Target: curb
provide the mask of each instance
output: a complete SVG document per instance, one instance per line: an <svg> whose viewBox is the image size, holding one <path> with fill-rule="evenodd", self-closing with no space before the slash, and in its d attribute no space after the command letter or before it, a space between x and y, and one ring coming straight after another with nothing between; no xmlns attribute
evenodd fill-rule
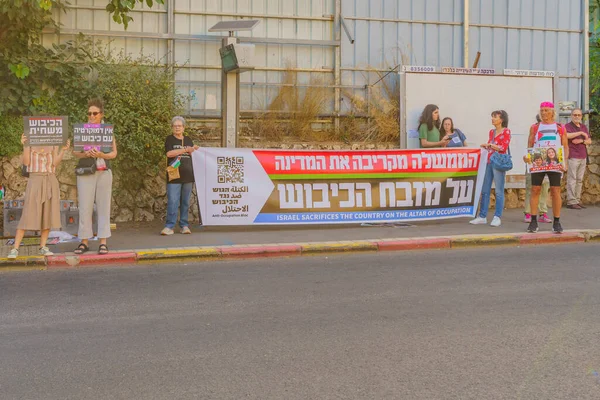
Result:
<svg viewBox="0 0 600 400"><path fill-rule="evenodd" d="M520 243L520 236L512 234L502 235L488 235L484 236L478 235L477 236L473 235L454 237L450 239L450 246L453 248L462 248L474 246L488 246L511 245L516 245Z"/></svg>
<svg viewBox="0 0 600 400"><path fill-rule="evenodd" d="M46 257L46 264L48 268L66 268L92 266L107 265L111 265L123 263L135 263L137 260L137 256L135 252L116 252L103 255L97 254L83 255L67 254L50 256Z"/></svg>
<svg viewBox="0 0 600 400"><path fill-rule="evenodd" d="M382 239L347 241L336 241L301 243L255 244L241 245L124 250L103 255L94 254L78 255L70 253L45 257L39 256L27 256L14 259L0 258L0 271L44 270L58 268L79 268L89 266L98 266L144 264L192 259L196 261L220 260L245 258L284 257L316 255L335 253L391 251L404 251L464 248L487 246L517 246L551 244L585 243L589 242L596 243L600 241L600 230L569 230L559 235L547 232L532 234L524 233L477 235L466 235L435 237Z"/></svg>
<svg viewBox="0 0 600 400"><path fill-rule="evenodd" d="M377 244L379 251L388 251L411 250L441 249L450 248L450 238L423 238L421 239L384 239L377 242Z"/></svg>
<svg viewBox="0 0 600 400"><path fill-rule="evenodd" d="M585 233L577 232L567 231L560 235L549 233L542 233L526 235L520 235L519 240L520 244L525 245L548 244L572 243L581 242L585 242L587 241Z"/></svg>
<svg viewBox="0 0 600 400"><path fill-rule="evenodd" d="M301 245L301 254L314 254L338 252L374 251L378 250L377 242L361 240L359 241L348 241L330 242L308 243Z"/></svg>
<svg viewBox="0 0 600 400"><path fill-rule="evenodd" d="M195 258L212 258L221 256L221 253L217 247L185 247L181 248L171 248L147 249L134 251L138 261L159 260L168 259Z"/></svg>
<svg viewBox="0 0 600 400"><path fill-rule="evenodd" d="M276 244L274 245L264 245L230 246L224 246L218 248L223 257L240 258L276 257L289 256L300 256L302 253L302 246L294 244Z"/></svg>
<svg viewBox="0 0 600 400"><path fill-rule="evenodd" d="M14 267L37 266L46 266L46 261L44 256L24 256L20 257L15 258L17 259L0 258L0 268L4 269L6 267Z"/></svg>

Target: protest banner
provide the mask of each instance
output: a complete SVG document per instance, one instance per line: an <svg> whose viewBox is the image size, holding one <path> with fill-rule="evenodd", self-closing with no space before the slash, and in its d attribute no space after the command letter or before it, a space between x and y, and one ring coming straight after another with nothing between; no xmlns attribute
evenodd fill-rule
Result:
<svg viewBox="0 0 600 400"><path fill-rule="evenodd" d="M94 149L101 151L105 150L110 151L112 148L114 126L111 124L73 124L73 136L74 150L82 152Z"/></svg>
<svg viewBox="0 0 600 400"><path fill-rule="evenodd" d="M529 173L548 172L563 172L565 163L564 156L564 150L562 146L557 147L547 147L527 148L527 157L529 161L527 164L528 171Z"/></svg>
<svg viewBox="0 0 600 400"><path fill-rule="evenodd" d="M192 153L199 205L204 225L297 224L314 224L411 221L475 216L482 185L487 158L481 149L469 148L378 151L301 151L204 148Z"/></svg>
<svg viewBox="0 0 600 400"><path fill-rule="evenodd" d="M60 146L66 143L68 136L68 117L64 116L39 116L41 117L23 116L24 124L24 132L29 146Z"/></svg>

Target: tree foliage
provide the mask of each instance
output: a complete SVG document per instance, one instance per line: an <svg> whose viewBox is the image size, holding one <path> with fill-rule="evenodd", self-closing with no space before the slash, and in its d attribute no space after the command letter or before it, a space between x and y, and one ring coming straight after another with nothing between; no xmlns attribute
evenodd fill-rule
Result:
<svg viewBox="0 0 600 400"><path fill-rule="evenodd" d="M0 139L4 141L0 155L7 156L17 154L21 148L19 141L23 115L67 115L72 123L86 122L87 100L91 97L102 97L106 104L105 120L114 124L119 148L119 156L115 162L116 171L126 171L125 175L134 181L149 172L156 171L164 156L164 139L169 133L169 123L171 118L183 110L184 99L175 89L174 80L175 66L165 66L147 57L134 58L122 54L112 57L101 44L81 35L68 42L45 47L41 41L43 31L59 29L52 14L65 8L60 0L0 0L0 99ZM113 12L125 12L134 8L136 1L119 0L120 7Z"/></svg>
<svg viewBox="0 0 600 400"><path fill-rule="evenodd" d="M61 0L0 0L0 83L0 96L4 101L0 103L0 114L19 114L36 112L38 104L45 98L52 97L57 89L69 86L71 81L79 79L78 73L90 73L97 59L89 52L90 40L80 35L77 39L49 47L43 46L42 37L43 32L59 32L59 27L54 18L55 12L65 12L65 2ZM139 3L145 3L151 8L155 3L164 4L164 0L108 0L106 10L117 23L122 23L126 28L132 19L128 14ZM75 64L85 66L78 69Z"/></svg>
<svg viewBox="0 0 600 400"><path fill-rule="evenodd" d="M131 189L139 187L142 183L142 177L148 174L155 175L158 171L159 167L163 167L165 138L170 134L170 121L173 116L181 114L184 108L184 97L177 92L174 85L174 75L176 67L163 65L147 57L141 56L135 59L127 55L121 54L111 58L98 68L98 77L92 84L91 89L94 95L101 97L105 103L105 120L114 124L119 154L115 162L115 166L126 186ZM85 116L86 107L80 116Z"/></svg>
<svg viewBox="0 0 600 400"><path fill-rule="evenodd" d="M92 46L92 41L81 35L70 41L59 45L54 44L50 47L43 46L41 39L43 31L58 31L58 26L53 18L53 12L64 10L64 4L58 0L2 0L0 4L0 82L0 96L3 100L0 104L0 114L32 114L39 111L39 105L55 95L56 91L68 88L91 72L99 59L90 50Z"/></svg>
<svg viewBox="0 0 600 400"><path fill-rule="evenodd" d="M106 10L112 17L115 22L119 24L123 24L125 29L127 29L129 22L133 20L133 17L129 16L129 12L133 10L137 3L146 3L147 7L152 7L155 1L158 4L164 4L164 0L109 0Z"/></svg>

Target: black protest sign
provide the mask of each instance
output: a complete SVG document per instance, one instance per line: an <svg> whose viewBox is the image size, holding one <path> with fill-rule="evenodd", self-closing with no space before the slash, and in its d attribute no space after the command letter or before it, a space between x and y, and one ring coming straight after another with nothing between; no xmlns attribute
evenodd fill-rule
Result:
<svg viewBox="0 0 600 400"><path fill-rule="evenodd" d="M68 117L64 116L57 117L53 116L41 116L37 117L29 116L24 116L24 132L29 146L60 146L66 143L68 135Z"/></svg>
<svg viewBox="0 0 600 400"><path fill-rule="evenodd" d="M73 124L73 135L74 151L79 151L81 152L93 149L100 151L109 151L112 149L113 139L113 134L114 126L111 124Z"/></svg>

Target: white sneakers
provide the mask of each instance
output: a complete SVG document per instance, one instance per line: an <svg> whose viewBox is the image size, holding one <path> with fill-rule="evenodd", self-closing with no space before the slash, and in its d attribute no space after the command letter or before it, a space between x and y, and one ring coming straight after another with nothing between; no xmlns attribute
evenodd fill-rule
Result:
<svg viewBox="0 0 600 400"><path fill-rule="evenodd" d="M165 227L161 232L161 235L172 235L174 234L174 230L170 228Z"/></svg>
<svg viewBox="0 0 600 400"><path fill-rule="evenodd" d="M487 224L487 219L482 217L477 217L469 222L469 223L474 225ZM490 226L497 227L501 225L501 220L498 216L494 216L490 224Z"/></svg>
<svg viewBox="0 0 600 400"><path fill-rule="evenodd" d="M501 219L499 217L495 216L494 216L490 224L490 226L497 227L501 225Z"/></svg>
<svg viewBox="0 0 600 400"><path fill-rule="evenodd" d="M42 256L51 256L55 254L49 250L48 247L41 247L39 250L39 254Z"/></svg>
<svg viewBox="0 0 600 400"><path fill-rule="evenodd" d="M44 256L51 256L55 254L49 250L49 248L44 246L44 247L39 248L39 255ZM9 259L16 259L19 255L19 250L15 248L11 249L7 257Z"/></svg>
<svg viewBox="0 0 600 400"><path fill-rule="evenodd" d="M166 227L161 231L161 235L165 236L172 235L174 234L174 230L170 228ZM182 228L181 229L180 233L183 234L190 234L192 233L189 227L186 226Z"/></svg>
<svg viewBox="0 0 600 400"><path fill-rule="evenodd" d="M12 249L11 249L7 257L9 259L15 259L17 258L19 254L19 250L14 248Z"/></svg>
<svg viewBox="0 0 600 400"><path fill-rule="evenodd" d="M487 219L482 217L478 217L468 222L471 224L476 225L483 224L487 224Z"/></svg>

